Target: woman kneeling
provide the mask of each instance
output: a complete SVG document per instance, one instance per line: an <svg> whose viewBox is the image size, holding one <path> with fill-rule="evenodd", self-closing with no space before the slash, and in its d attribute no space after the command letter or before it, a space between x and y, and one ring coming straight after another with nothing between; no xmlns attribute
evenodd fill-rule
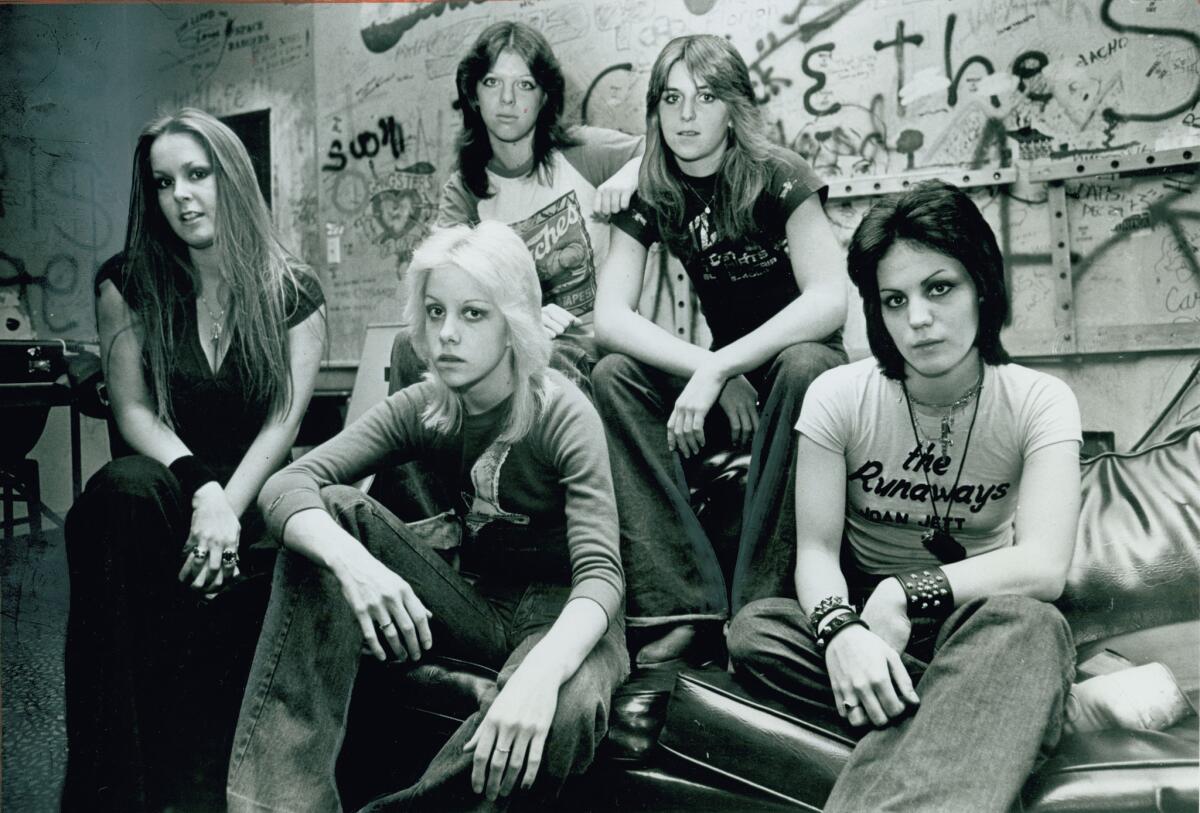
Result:
<svg viewBox="0 0 1200 813"><path fill-rule="evenodd" d="M406 311L415 346L430 370L424 380L389 397L333 439L268 481L259 499L269 527L284 543L266 619L241 711L227 789L230 810L339 810L333 770L364 641L376 658L418 661L431 650L499 668L496 686L431 762L418 784L374 805L373 809L473 809L507 796L517 784L552 797L569 774L585 768L604 729L611 693L629 671L620 610L624 592L612 482L600 419L586 397L562 375L547 368L551 343L542 327L540 292L534 261L522 241L507 225L489 222L439 231L418 249L408 270ZM464 501L446 513L423 523L404 524L366 494L347 486L382 466L417 460Z"/></svg>
<svg viewBox="0 0 1200 813"><path fill-rule="evenodd" d="M1009 311L1001 255L992 231L967 195L935 181L873 206L855 232L848 255L849 271L863 299L873 357L823 374L810 387L797 423L797 602L771 599L749 604L732 622L728 641L737 672L803 703L834 707L853 727L873 726L857 744L825 810L1005 810L1012 803L1042 750L1056 743L1075 655L1068 627L1051 602L1061 593L1071 558L1079 509L1080 415L1072 392L1059 380L1009 362L998 335Z"/></svg>

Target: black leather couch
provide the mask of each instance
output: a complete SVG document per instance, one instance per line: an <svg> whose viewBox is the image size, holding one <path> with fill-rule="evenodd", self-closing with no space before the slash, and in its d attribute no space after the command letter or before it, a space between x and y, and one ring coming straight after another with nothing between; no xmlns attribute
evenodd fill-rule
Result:
<svg viewBox="0 0 1200 813"><path fill-rule="evenodd" d="M854 742L837 715L802 712L748 691L719 663L696 667L636 671L615 698L610 731L593 767L567 786L561 809L584 811L756 811L820 809ZM1066 591L1058 603L1074 630L1083 677L1095 654L1108 649L1135 663L1162 661L1171 668L1194 707L1200 698L1200 426L1194 426L1136 454L1105 454L1084 463L1082 513L1075 556ZM365 664L338 773L347 809L412 780L397 764L397 753L409 754L408 764L420 764L476 705L493 672L478 665L435 658L417 668ZM1067 737L1025 786L1022 802L1031 811L1196 811L1200 805L1200 748L1195 714L1160 732L1112 730ZM694 498L707 527L717 536L730 533L730 510L737 507L746 459L717 455Z"/></svg>

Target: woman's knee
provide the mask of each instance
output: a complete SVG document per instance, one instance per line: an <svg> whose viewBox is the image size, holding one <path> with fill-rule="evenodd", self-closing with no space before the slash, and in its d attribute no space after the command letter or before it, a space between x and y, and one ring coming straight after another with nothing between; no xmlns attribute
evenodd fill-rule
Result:
<svg viewBox="0 0 1200 813"><path fill-rule="evenodd" d="M352 513L367 502L366 495L362 490L354 486L341 484L329 484L321 487L319 494L325 509L336 519L345 514Z"/></svg>
<svg viewBox="0 0 1200 813"><path fill-rule="evenodd" d="M168 468L161 463L147 456L133 455L112 460L95 473L87 484L86 493L105 497L154 498L178 491L178 484Z"/></svg>
<svg viewBox="0 0 1200 813"><path fill-rule="evenodd" d="M631 376L635 374L638 368L638 362L630 356L620 353L610 353L599 360L591 371L591 385L598 402L626 389Z"/></svg>
<svg viewBox="0 0 1200 813"><path fill-rule="evenodd" d="M845 357L839 354L827 345L814 342L802 342L785 347L776 357L774 364L775 370L775 387L783 387L794 394L802 396L812 381L822 373L845 362Z"/></svg>
<svg viewBox="0 0 1200 813"><path fill-rule="evenodd" d="M775 659L781 634L784 638L799 636L803 632L798 628L796 619L791 618L789 605L795 605L795 614L800 612L798 604L793 600L774 598L767 598L751 602L738 611L730 623L727 632L726 641L730 659L735 668L751 668L762 661Z"/></svg>
<svg viewBox="0 0 1200 813"><path fill-rule="evenodd" d="M985 597L974 602L975 606L965 624L977 629L994 630L1002 635L1008 646L1018 646L1031 651L1041 652L1067 663L1074 663L1074 644L1069 626L1062 614L1053 604L1026 596L1006 594Z"/></svg>

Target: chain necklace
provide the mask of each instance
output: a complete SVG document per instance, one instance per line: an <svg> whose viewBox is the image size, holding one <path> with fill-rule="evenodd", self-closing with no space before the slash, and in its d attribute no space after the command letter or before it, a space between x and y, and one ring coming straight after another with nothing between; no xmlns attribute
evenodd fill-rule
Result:
<svg viewBox="0 0 1200 813"><path fill-rule="evenodd" d="M714 188L712 195L706 200L691 184L686 181L681 181L682 185L691 192L696 199L704 206L703 215L711 215L712 211L711 208L718 191Z"/></svg>
<svg viewBox="0 0 1200 813"><path fill-rule="evenodd" d="M981 369L977 382L965 393L953 402L945 404L936 404L923 401L911 395L904 385L904 393L910 404L910 413L912 403L931 409L946 409L950 411L940 417L940 443L942 456L947 456L949 448L955 444L951 435L953 430L955 413L979 394L983 383L983 370ZM914 431L916 431L916 422L914 417Z"/></svg>
<svg viewBox="0 0 1200 813"><path fill-rule="evenodd" d="M210 337L213 347L213 356L215 361L218 355L220 342L223 330L223 321L225 313L225 307L221 305L220 289L218 285L217 293L218 309L215 309L211 306L206 296L201 291L199 298L203 304L207 312L211 322L211 328ZM217 310L222 314L218 316Z"/></svg>
<svg viewBox="0 0 1200 813"><path fill-rule="evenodd" d="M930 503L937 526L925 532L921 537L921 541L928 551L943 563L959 561L967 557L965 549L949 531L949 522L954 503L954 495L958 487L965 463L973 430L978 414L981 397L976 401L955 480L947 495L947 509L944 517L939 515L936 505L936 494L929 478L927 467L921 466L926 484L929 489ZM916 442L920 448L922 442L917 426L912 404L915 400L909 394L905 383L901 382ZM976 395L982 390L982 370L980 380L973 390Z"/></svg>

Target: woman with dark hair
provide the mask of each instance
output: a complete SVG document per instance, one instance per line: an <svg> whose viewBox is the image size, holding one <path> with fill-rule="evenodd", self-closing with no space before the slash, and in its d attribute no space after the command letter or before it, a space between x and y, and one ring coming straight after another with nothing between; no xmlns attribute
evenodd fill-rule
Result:
<svg viewBox="0 0 1200 813"><path fill-rule="evenodd" d="M676 450L686 458L730 440L752 449L732 593L733 609L754 598L789 593L793 528L789 484L794 445L791 428L808 384L822 371L846 361L840 340L847 299L841 252L822 207L827 189L804 160L769 141L745 62L726 39L706 35L679 37L667 44L654 63L646 98L647 146L637 194L629 210L616 216L612 247L600 278L596 322L598 339L610 352L592 374L597 403L609 433L627 573L629 622L648 643L637 656L642 664L672 659L691 650L698 624L728 619L731 597L716 553L688 504L687 484L679 477ZM637 313L648 249L660 242L679 259L690 276L714 339L710 349L694 346Z"/></svg>
<svg viewBox="0 0 1200 813"><path fill-rule="evenodd" d="M592 328L597 271L608 253L609 224L595 215L609 215L627 207L635 187L644 139L597 127L566 127L563 123L565 84L563 74L548 42L538 31L520 22L498 22L483 31L460 62L455 76L463 126L458 143L458 166L444 187L437 221L439 226L495 220L507 223L525 239L537 264L543 295L543 326L554 341L552 363L588 391L587 377L597 357Z"/></svg>
<svg viewBox="0 0 1200 813"><path fill-rule="evenodd" d="M623 585L612 484L602 425L590 401L566 377L548 367L551 343L542 326L540 288L533 259L521 237L501 223L440 229L418 247L406 275L405 315L418 353L431 370L423 381L392 395L338 435L271 479L259 498L270 528L283 542L271 600L238 723L228 782L229 810L335 811L341 808L334 771L364 644L380 660L420 661L427 652L487 665L500 673L472 713L428 765L413 765L413 755L397 751L394 758L423 773L412 787L370 805L371 810L496 810L519 785L531 810L550 806L566 778L587 768L606 729L612 693L629 672L622 614ZM349 485L376 469L407 461L418 463L437 483L460 496L453 509L422 522L403 522L369 496Z"/></svg>
<svg viewBox="0 0 1200 813"><path fill-rule="evenodd" d="M259 190L248 153L231 129L203 111L186 109L148 124L137 141L125 251L102 266L95 282L101 355L115 426L135 455L115 459L96 474L67 516L66 539L71 588L66 655L68 769L62 803L64 810L157 810L184 802L220 803L220 772L228 754L237 707L265 602L267 584L208 601L262 567L249 548L261 538L261 520L252 506L266 478L285 463L312 392L324 342L323 294L313 274L283 248ZM211 771L208 800L192 783L206 768Z"/></svg>
<svg viewBox="0 0 1200 813"><path fill-rule="evenodd" d="M999 336L1009 310L1002 257L991 229L966 193L937 181L875 203L851 238L849 272L863 299L873 357L827 372L814 381L800 414L796 474L797 598L749 603L732 621L727 642L737 673L801 704L835 709L851 726L864 732L824 810L1009 810L1043 749L1053 748L1061 729L1063 706L1073 674L1074 648L1066 622L1051 603L1061 592L1071 560L1079 511L1080 416L1069 387L1053 377L1010 363Z"/></svg>

